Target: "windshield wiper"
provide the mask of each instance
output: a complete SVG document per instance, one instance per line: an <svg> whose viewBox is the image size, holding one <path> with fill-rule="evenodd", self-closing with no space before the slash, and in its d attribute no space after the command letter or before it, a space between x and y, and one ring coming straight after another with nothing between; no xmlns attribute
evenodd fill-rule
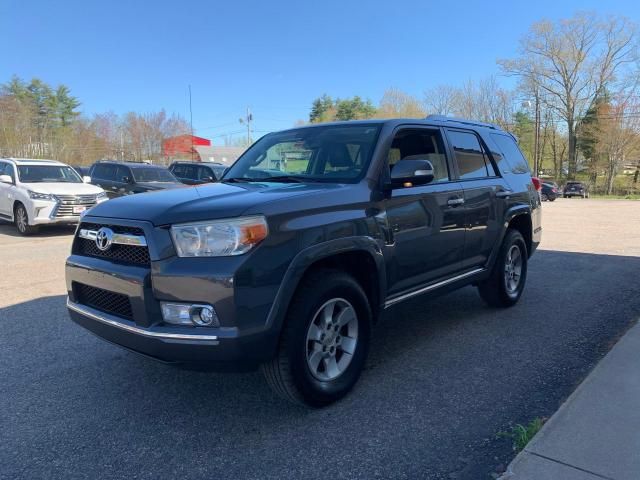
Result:
<svg viewBox="0 0 640 480"><path fill-rule="evenodd" d="M275 176L259 178L237 177L222 180L223 183L227 182L234 183L247 183L251 182L264 183L272 182L287 183L301 183L317 181L316 179L296 176L286 175L280 176Z"/></svg>

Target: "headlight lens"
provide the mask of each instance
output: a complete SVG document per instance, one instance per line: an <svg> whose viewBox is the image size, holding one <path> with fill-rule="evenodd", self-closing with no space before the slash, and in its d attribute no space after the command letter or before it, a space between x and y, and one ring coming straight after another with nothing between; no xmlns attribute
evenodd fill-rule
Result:
<svg viewBox="0 0 640 480"><path fill-rule="evenodd" d="M30 199L41 200L56 201L55 197L51 194L47 194L35 192L29 190L28 192Z"/></svg>
<svg viewBox="0 0 640 480"><path fill-rule="evenodd" d="M247 252L261 241L265 239L268 233L268 226L265 218L261 216L219 220L204 223L176 225L171 227L171 234L178 256L183 257L209 257L241 255Z"/></svg>

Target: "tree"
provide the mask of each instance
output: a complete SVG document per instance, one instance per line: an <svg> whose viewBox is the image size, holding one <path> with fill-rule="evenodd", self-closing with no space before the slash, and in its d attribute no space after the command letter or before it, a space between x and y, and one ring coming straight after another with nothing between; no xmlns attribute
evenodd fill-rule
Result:
<svg viewBox="0 0 640 480"><path fill-rule="evenodd" d="M518 76L524 82L529 82L545 94L547 105L563 119L566 124L568 140L568 168L569 178L575 178L577 163L577 142L576 125L596 96L609 86L625 77L636 68L632 65L638 57L635 36L636 26L624 18L609 18L602 20L592 14L583 13L557 22L545 21L534 23L528 34L521 41L519 58L498 60L499 64L506 73Z"/></svg>
<svg viewBox="0 0 640 480"><path fill-rule="evenodd" d="M456 114L458 103L459 105L459 90L453 86L449 85L439 85L424 92L424 103L426 111L438 115L452 115Z"/></svg>
<svg viewBox="0 0 640 480"><path fill-rule="evenodd" d="M425 118L426 112L418 99L396 88L390 88L385 91L378 107L377 116L381 118Z"/></svg>
<svg viewBox="0 0 640 480"><path fill-rule="evenodd" d="M358 96L354 96L353 98L341 100L337 99L335 103L335 107L336 111L335 116L335 120L342 121L351 120L366 119L374 117L376 113L376 109L372 104L370 100L363 100Z"/></svg>
<svg viewBox="0 0 640 480"><path fill-rule="evenodd" d="M314 100L312 104L312 108L309 117L309 123L317 123L330 121L326 119L327 114L333 109L334 105L333 99L326 94L323 94L322 96Z"/></svg>

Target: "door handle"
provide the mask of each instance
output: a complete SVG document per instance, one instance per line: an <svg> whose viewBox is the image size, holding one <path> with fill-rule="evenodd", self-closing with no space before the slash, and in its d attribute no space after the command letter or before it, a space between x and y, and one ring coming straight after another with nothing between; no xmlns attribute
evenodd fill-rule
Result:
<svg viewBox="0 0 640 480"><path fill-rule="evenodd" d="M452 198L447 201L447 205L450 206L456 206L464 204L465 202L464 198Z"/></svg>
<svg viewBox="0 0 640 480"><path fill-rule="evenodd" d="M507 198L513 194L513 191L509 190L503 190L505 191L500 191L496 192L496 197L499 198Z"/></svg>

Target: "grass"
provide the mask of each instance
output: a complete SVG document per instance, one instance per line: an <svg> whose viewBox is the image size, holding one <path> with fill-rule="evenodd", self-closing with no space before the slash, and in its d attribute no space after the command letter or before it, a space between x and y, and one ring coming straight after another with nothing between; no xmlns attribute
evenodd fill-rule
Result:
<svg viewBox="0 0 640 480"><path fill-rule="evenodd" d="M640 194L617 195L610 195L594 194L590 194L590 198L610 200L640 200Z"/></svg>
<svg viewBox="0 0 640 480"><path fill-rule="evenodd" d="M513 450L519 452L523 450L529 442L541 428L546 420L547 419L538 417L534 419L526 425L517 424L508 431L504 432L499 432L496 436L511 439L513 443Z"/></svg>

